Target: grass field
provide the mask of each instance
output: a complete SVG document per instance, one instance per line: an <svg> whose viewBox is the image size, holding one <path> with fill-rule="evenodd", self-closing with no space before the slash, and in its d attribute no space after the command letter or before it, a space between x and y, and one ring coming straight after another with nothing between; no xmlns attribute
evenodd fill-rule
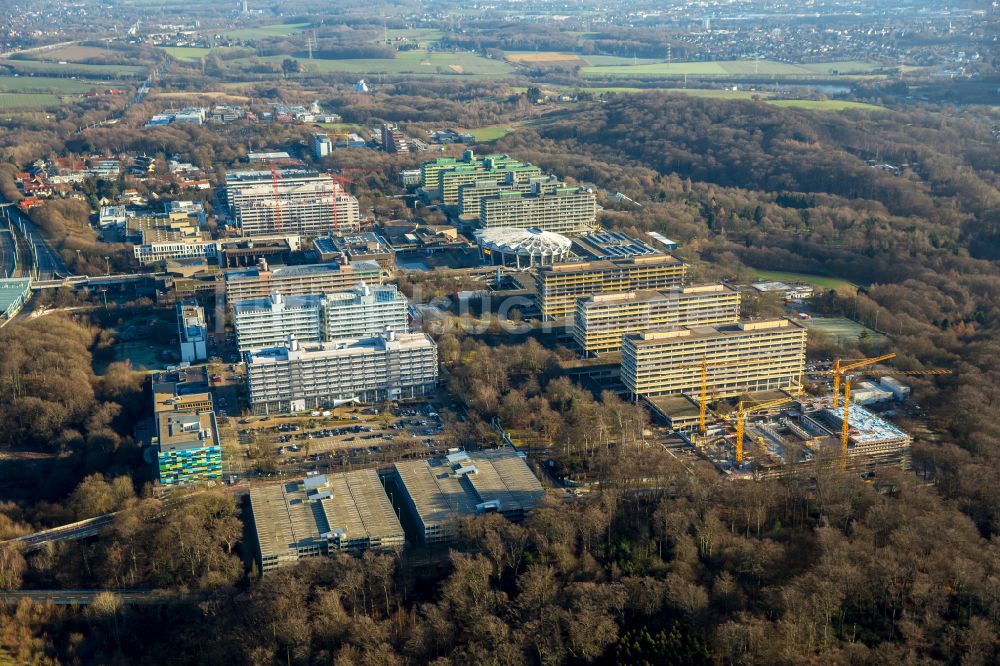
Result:
<svg viewBox="0 0 1000 666"><path fill-rule="evenodd" d="M98 83L67 78L35 76L0 76L0 92L31 93L81 94L106 85Z"/></svg>
<svg viewBox="0 0 1000 666"><path fill-rule="evenodd" d="M147 68L143 66L127 65L99 65L51 62L35 60L27 60L9 59L4 61L6 65L12 67L15 71L36 74L52 74L113 77L129 77L138 76L145 73Z"/></svg>
<svg viewBox="0 0 1000 666"><path fill-rule="evenodd" d="M463 130L473 135L477 142L492 142L501 138L514 131L517 127L509 125L492 125L473 129Z"/></svg>
<svg viewBox="0 0 1000 666"><path fill-rule="evenodd" d="M113 54L113 50L98 47L78 45L69 45L50 50L40 51L35 54L36 58L40 60L51 61L60 61L75 62L86 59L93 58L103 58Z"/></svg>
<svg viewBox="0 0 1000 666"><path fill-rule="evenodd" d="M443 36L443 33L439 30L427 28L416 28L412 29L391 29L387 31L387 37L391 40L398 38L419 42L439 41ZM384 35L380 35L377 41L381 41Z"/></svg>
<svg viewBox="0 0 1000 666"><path fill-rule="evenodd" d="M520 64L529 65L578 65L583 66L588 64L587 61L574 54L551 52L508 52L505 57L508 61Z"/></svg>
<svg viewBox="0 0 1000 666"><path fill-rule="evenodd" d="M423 50L400 52L395 59L344 59L332 60L303 58L300 53L297 59L307 72L319 73L344 72L361 75L385 74L390 75L428 75L451 76L461 74L477 77L488 78L504 77L512 73L512 66L505 61L483 58L473 53L463 52L456 53L442 52L429 53ZM272 56L258 59L260 60L280 63L286 56ZM228 62L233 65L250 63L254 59L239 59Z"/></svg>
<svg viewBox="0 0 1000 666"><path fill-rule="evenodd" d="M859 110L881 110L885 112L886 108L871 104L842 100L771 100L769 103L780 106L821 111L837 111L858 109Z"/></svg>
<svg viewBox="0 0 1000 666"><path fill-rule="evenodd" d="M845 75L840 66L851 68L850 74L860 74L872 71L876 66L864 63L826 63L806 65L791 64L768 60L735 60L731 61L665 62L650 62L635 64L624 64L585 67L581 70L583 76L592 78L609 77L678 77L687 75L705 77L757 76L768 77L808 77L830 76L830 70L836 69L841 75Z"/></svg>
<svg viewBox="0 0 1000 666"><path fill-rule="evenodd" d="M843 289L854 291L858 286L847 280L812 274L764 270L754 270L759 279L769 281L794 282L800 282L827 289L832 289L839 290Z"/></svg>
<svg viewBox="0 0 1000 666"><path fill-rule="evenodd" d="M868 332L869 338L873 343L885 341L885 336L869 328L843 317L826 317L820 318L815 317L804 322L808 329L821 331L838 341L851 341L858 340L864 331Z"/></svg>
<svg viewBox="0 0 1000 666"><path fill-rule="evenodd" d="M204 47L184 47L164 46L159 48L178 60L193 62L199 61L203 57L209 53L211 49Z"/></svg>
<svg viewBox="0 0 1000 666"><path fill-rule="evenodd" d="M296 23L294 24L275 24L235 30L224 32L223 35L232 39L248 40L269 38L270 37L282 37L301 32L312 25L308 23Z"/></svg>
<svg viewBox="0 0 1000 666"><path fill-rule="evenodd" d="M37 93L11 93L5 92L0 94L0 111L14 110L45 109L49 109L56 108L62 105L63 101L59 96L53 94Z"/></svg>
<svg viewBox="0 0 1000 666"><path fill-rule="evenodd" d="M601 55L587 55L583 58L592 66L613 66L641 64L650 64L660 62L658 59L646 58L632 58L619 56Z"/></svg>

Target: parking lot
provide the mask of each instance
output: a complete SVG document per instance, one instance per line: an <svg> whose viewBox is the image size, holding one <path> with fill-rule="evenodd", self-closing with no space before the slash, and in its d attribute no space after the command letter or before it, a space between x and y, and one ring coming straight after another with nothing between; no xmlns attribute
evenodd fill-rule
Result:
<svg viewBox="0 0 1000 666"><path fill-rule="evenodd" d="M424 403L417 405L403 405L386 414L376 408L344 407L302 416L248 417L240 419L235 425L239 446L246 458L248 474L253 469L266 476L279 476L300 474L306 471L335 469L386 463L403 458L424 457L441 453L454 444L454 437L433 406Z"/></svg>

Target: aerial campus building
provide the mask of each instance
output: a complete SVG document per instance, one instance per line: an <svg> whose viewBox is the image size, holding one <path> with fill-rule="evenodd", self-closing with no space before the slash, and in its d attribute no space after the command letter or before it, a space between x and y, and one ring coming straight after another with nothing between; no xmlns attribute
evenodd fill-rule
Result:
<svg viewBox="0 0 1000 666"><path fill-rule="evenodd" d="M482 259L495 265L510 266L518 268L552 264L568 260L571 256L572 241L559 234L532 228L531 229L501 227L496 228L476 230L475 235Z"/></svg>
<svg viewBox="0 0 1000 666"><path fill-rule="evenodd" d="M296 234L309 237L358 230L359 212L357 199L344 191L339 183L328 175L311 170L283 168L272 171L248 170L229 172L226 178L226 193L229 209L243 236L249 237L279 233Z"/></svg>
<svg viewBox="0 0 1000 666"><path fill-rule="evenodd" d="M801 387L806 355L806 328L800 323L786 319L746 320L726 325L670 328L625 335L622 346L621 379L633 398L700 392L702 364L707 364L707 391L715 398L733 397L743 393L782 389L796 389Z"/></svg>
<svg viewBox="0 0 1000 666"><path fill-rule="evenodd" d="M642 290L666 290L682 286L688 265L673 256L657 254L646 256L633 256L621 259L569 262L541 267L535 275L538 306L544 318L550 320L572 316L575 311L575 300L601 293L618 293Z"/></svg>
<svg viewBox="0 0 1000 666"><path fill-rule="evenodd" d="M851 405L848 421L849 432L847 454L849 459L856 457L868 464L892 464L901 463L908 464L912 437L900 429L872 413L860 405ZM824 428L835 438L839 439L842 427L844 407L833 409L826 408L816 413L804 415L802 419L810 425L817 425Z"/></svg>
<svg viewBox="0 0 1000 666"><path fill-rule="evenodd" d="M444 543L453 540L457 535L459 518L486 513L498 513L512 520L519 520L540 502L544 495L544 489L521 456L511 448L470 452L458 451L440 459L399 461L393 465L398 494L397 504L406 512L408 523L414 527L416 540L424 544Z"/></svg>
<svg viewBox="0 0 1000 666"><path fill-rule="evenodd" d="M185 301L177 305L178 333L180 345L181 362L193 363L207 359L207 329L204 309L195 302Z"/></svg>
<svg viewBox="0 0 1000 666"><path fill-rule="evenodd" d="M217 479L222 476L222 461L221 448L211 395L208 391L207 372L204 368L192 369L155 375L152 380L153 410L155 433L152 439L160 483L167 485L181 485Z"/></svg>
<svg viewBox="0 0 1000 666"><path fill-rule="evenodd" d="M420 170L420 187L430 196L441 199L445 205L457 205L459 201L459 190L461 186L493 179L500 182L510 178L523 179L541 175L541 169L536 166L520 162L506 155L488 155L477 159L472 150L466 150L461 158L445 157L422 164Z"/></svg>
<svg viewBox="0 0 1000 666"><path fill-rule="evenodd" d="M516 172L511 171L504 173L502 180L498 180L494 177L479 180L458 187L458 203L461 215L468 218L479 216L481 199L505 192L540 193L550 193L556 188L566 186L563 182L553 175L537 175L519 178Z"/></svg>
<svg viewBox="0 0 1000 666"><path fill-rule="evenodd" d="M370 260L375 261L389 274L396 269L394 249L385 238L374 232L367 232L361 234L335 237L331 236L314 239L313 246L321 261L329 261L339 257L350 262Z"/></svg>
<svg viewBox="0 0 1000 666"><path fill-rule="evenodd" d="M665 291L639 291L620 293L601 293L586 299L577 299L573 331L574 342L585 355L618 351L621 347L623 336L648 330L677 326L696 326L733 323L739 319L740 297L739 291L723 284L708 284L694 286L680 287Z"/></svg>
<svg viewBox="0 0 1000 666"><path fill-rule="evenodd" d="M387 400L415 399L430 395L435 391L438 372L436 344L424 333L401 333L386 331L380 336L300 345L297 340L291 340L283 346L252 350L244 355L247 371L247 382L251 406L255 414L293 412L328 406L345 401L375 403Z"/></svg>
<svg viewBox="0 0 1000 666"><path fill-rule="evenodd" d="M480 201L479 220L481 226L485 228L505 227L532 228L566 234L578 234L593 230L596 226L596 200L593 191L584 188L563 186L547 192L539 190L529 193L514 191L502 191L495 195L482 197Z"/></svg>
<svg viewBox="0 0 1000 666"><path fill-rule="evenodd" d="M360 282L371 284L382 284L382 272L380 267L375 261L361 261L342 264L316 264L285 266L271 269L263 259L255 268L225 271L224 278L227 303L231 305L242 300L269 298L271 293L276 291L286 297L312 294L317 295L352 289Z"/></svg>
<svg viewBox="0 0 1000 666"><path fill-rule="evenodd" d="M362 338L377 335L387 329L404 332L408 326L407 301L404 295L393 285L371 287L361 282L354 289L327 294L322 296L312 295L285 297L274 291L268 299L254 299L236 302L233 306L234 324L240 351L283 345L292 335L300 342L314 342L344 338Z"/></svg>
<svg viewBox="0 0 1000 666"><path fill-rule="evenodd" d="M250 507L257 544L257 558L261 573L266 573L304 557L326 555L341 552L357 554L366 550L384 550L401 549L405 542L404 532L376 471L372 468L337 474L307 476L304 480L250 489Z"/></svg>

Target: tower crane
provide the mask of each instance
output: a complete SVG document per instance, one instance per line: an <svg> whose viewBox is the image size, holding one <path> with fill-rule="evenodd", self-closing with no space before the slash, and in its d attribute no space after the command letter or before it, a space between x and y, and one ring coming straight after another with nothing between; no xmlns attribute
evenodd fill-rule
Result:
<svg viewBox="0 0 1000 666"><path fill-rule="evenodd" d="M743 367L768 364L772 362L766 359L757 361L749 360L730 361L709 363L704 355L700 363L678 366L678 369L700 369L699 418L699 435L704 436L707 430L708 372L709 368Z"/></svg>
<svg viewBox="0 0 1000 666"><path fill-rule="evenodd" d="M735 462L738 467L743 463L743 449L746 417L751 414L768 409L781 406L793 401L795 398L789 396L761 403L755 403L751 401L742 401L738 404L736 414L736 435Z"/></svg>
<svg viewBox="0 0 1000 666"><path fill-rule="evenodd" d="M850 427L849 421L850 413L850 396L851 386L854 376L851 371L896 357L896 353L889 353L881 356L865 359L836 359L833 370L825 371L819 374L833 374L834 378L833 399L832 398L833 409L838 409L840 386L842 381L844 390L840 445L840 463L842 471L846 469ZM953 373L949 370L935 369L909 371L897 370L876 370L866 371L867 374L878 375L888 374L913 376L940 375L948 375Z"/></svg>

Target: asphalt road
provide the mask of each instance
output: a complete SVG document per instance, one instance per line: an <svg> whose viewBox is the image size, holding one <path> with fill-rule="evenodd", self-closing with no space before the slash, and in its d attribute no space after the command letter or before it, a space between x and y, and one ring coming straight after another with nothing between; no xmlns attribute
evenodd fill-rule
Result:
<svg viewBox="0 0 1000 666"><path fill-rule="evenodd" d="M107 514L95 518L70 525L54 528L22 537L18 541L27 545L28 549L33 549L50 542L78 539L95 535L103 528L111 524L114 520L114 514Z"/></svg>
<svg viewBox="0 0 1000 666"><path fill-rule="evenodd" d="M14 277L14 273L16 269L15 240L14 236L7 228L0 228L0 276L5 277Z"/></svg>
<svg viewBox="0 0 1000 666"><path fill-rule="evenodd" d="M5 217L9 216L16 229L23 229L27 241L34 249L33 255L37 257L38 264L37 269L37 279L44 280L54 279L58 276L67 276L69 272L59 256L44 238L39 228L32 222L30 218L13 205L7 205L3 207ZM0 205L6 203L0 196ZM25 262L30 261L30 257L24 257Z"/></svg>

